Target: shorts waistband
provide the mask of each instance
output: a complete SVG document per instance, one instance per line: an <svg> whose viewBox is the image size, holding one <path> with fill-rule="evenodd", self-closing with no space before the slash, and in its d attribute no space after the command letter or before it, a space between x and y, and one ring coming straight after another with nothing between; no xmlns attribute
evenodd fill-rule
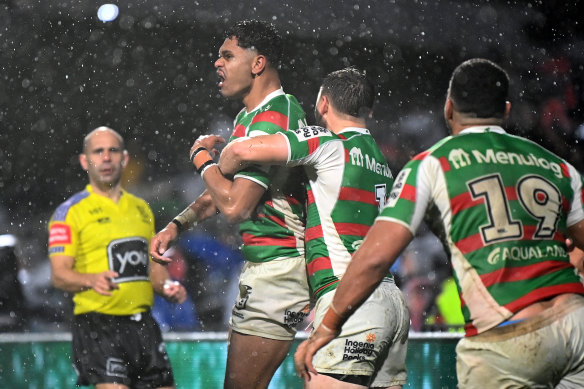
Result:
<svg viewBox="0 0 584 389"><path fill-rule="evenodd" d="M584 296L580 295L573 295L560 305L545 310L534 316L517 322L502 326L493 328L481 334L465 338L470 341L491 342L501 341L532 332L544 327L572 312L573 311L584 307Z"/></svg>
<svg viewBox="0 0 584 389"><path fill-rule="evenodd" d="M139 322L143 320L147 316L151 314L150 309L130 315L116 315L106 314L98 312L89 312L81 314L75 315L75 319L86 319L107 320L112 321L116 320L121 321L130 321Z"/></svg>

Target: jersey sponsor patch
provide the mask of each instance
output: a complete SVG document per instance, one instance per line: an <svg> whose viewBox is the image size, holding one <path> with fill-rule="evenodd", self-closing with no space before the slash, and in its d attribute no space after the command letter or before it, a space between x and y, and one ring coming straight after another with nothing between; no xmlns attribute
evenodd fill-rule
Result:
<svg viewBox="0 0 584 389"><path fill-rule="evenodd" d="M316 126L308 126L298 129L292 130L300 142L301 141L305 141L312 138L323 136L330 136L331 133L326 129L322 127Z"/></svg>
<svg viewBox="0 0 584 389"><path fill-rule="evenodd" d="M143 280L147 281L149 278L149 267L148 244L146 239L138 237L132 237L112 241L108 246L108 257L110 270L116 271L120 276L114 280L119 283Z"/></svg>
<svg viewBox="0 0 584 389"><path fill-rule="evenodd" d="M61 223L54 223L51 227L49 233L48 245L49 247L57 245L70 244L72 243L71 229L69 225Z"/></svg>

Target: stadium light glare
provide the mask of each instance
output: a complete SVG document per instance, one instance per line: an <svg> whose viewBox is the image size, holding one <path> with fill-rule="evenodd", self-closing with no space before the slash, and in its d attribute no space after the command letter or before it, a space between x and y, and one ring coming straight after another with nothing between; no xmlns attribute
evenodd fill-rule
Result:
<svg viewBox="0 0 584 389"><path fill-rule="evenodd" d="M99 7L99 8L97 12L98 19L105 23L106 22L110 22L116 19L119 14L119 9L117 5L113 4L104 4Z"/></svg>

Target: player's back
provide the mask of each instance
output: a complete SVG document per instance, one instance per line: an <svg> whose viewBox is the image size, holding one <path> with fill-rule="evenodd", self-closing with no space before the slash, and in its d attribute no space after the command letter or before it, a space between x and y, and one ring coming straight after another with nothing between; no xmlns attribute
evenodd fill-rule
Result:
<svg viewBox="0 0 584 389"><path fill-rule="evenodd" d="M307 138L300 143L306 143L307 151L296 152L292 150L292 158L307 157L299 160L305 167L309 182L307 188L307 229L305 234L307 265L311 286L317 297L335 288L337 282L343 275L351 259L352 253L357 249L385 202L387 192L391 187L393 179L385 158L368 130L360 128L346 128L337 135L316 127L306 127L316 133L305 135L301 128L296 137ZM287 134L293 148L294 136Z"/></svg>
<svg viewBox="0 0 584 389"><path fill-rule="evenodd" d="M433 176L433 181L440 183L431 189L439 194L434 194L429 220L438 234L447 240L451 253L452 263L462 291L463 315L479 332L496 323L499 317L507 317L535 301L564 293L584 293L582 286L578 281L569 262L565 244L569 215L582 214L581 198L582 182L576 170L558 157L535 143L506 133L495 128L464 132L441 142L429 151L417 157L420 162L429 157L435 160L434 169L425 169L425 173Z"/></svg>

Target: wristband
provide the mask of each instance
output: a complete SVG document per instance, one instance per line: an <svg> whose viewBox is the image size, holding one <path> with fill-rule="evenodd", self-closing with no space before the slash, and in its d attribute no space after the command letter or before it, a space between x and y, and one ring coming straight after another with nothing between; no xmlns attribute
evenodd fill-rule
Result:
<svg viewBox="0 0 584 389"><path fill-rule="evenodd" d="M196 171L200 173L204 167L205 164L209 163L213 163L213 160L209 152L205 149L204 151L201 151L197 153L193 159L193 165Z"/></svg>
<svg viewBox="0 0 584 389"><path fill-rule="evenodd" d="M203 174L209 167L213 166L217 166L217 164L212 160L210 160L206 162L196 171L202 176L203 176Z"/></svg>
<svg viewBox="0 0 584 389"><path fill-rule="evenodd" d="M330 332L338 333L346 320L347 319L342 317L331 303L331 304L325 315L322 320L321 324L324 328Z"/></svg>
<svg viewBox="0 0 584 389"><path fill-rule="evenodd" d="M200 147L196 149L191 153L189 160L190 158L191 163L192 163L194 158L195 158L198 153L207 149L204 147Z"/></svg>
<svg viewBox="0 0 584 389"><path fill-rule="evenodd" d="M170 221L175 224L177 226L178 230L179 233L183 231L184 229L182 223L175 218Z"/></svg>

